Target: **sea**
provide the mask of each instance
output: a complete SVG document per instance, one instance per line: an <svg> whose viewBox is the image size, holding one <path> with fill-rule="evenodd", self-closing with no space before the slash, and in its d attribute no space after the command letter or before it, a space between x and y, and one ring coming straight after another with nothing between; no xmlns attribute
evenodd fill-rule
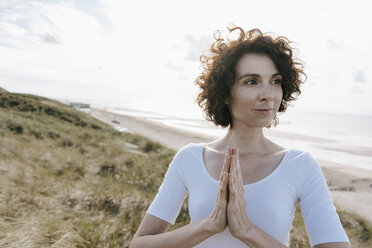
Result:
<svg viewBox="0 0 372 248"><path fill-rule="evenodd" d="M317 159L326 161L345 166L348 166L372 170L372 115L360 115L329 113L301 112L290 108L284 113L279 116L279 124L277 127L265 128L264 132L266 136L283 147L296 149L307 151ZM212 123L204 118L201 109L187 105L178 105L172 109L169 104L162 106L156 105L149 107L126 108L119 106L105 106L105 110L121 115L126 115L140 117L150 121L161 123L167 126L200 134L206 136L218 138L223 136L227 132L226 128L217 127Z"/></svg>

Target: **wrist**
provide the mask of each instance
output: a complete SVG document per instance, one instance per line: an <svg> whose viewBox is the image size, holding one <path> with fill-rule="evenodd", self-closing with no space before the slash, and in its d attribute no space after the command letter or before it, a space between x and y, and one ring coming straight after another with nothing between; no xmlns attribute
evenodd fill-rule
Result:
<svg viewBox="0 0 372 248"><path fill-rule="evenodd" d="M208 216L203 219L202 224L204 230L212 235L219 233L225 230L226 228L225 226L224 228L218 227L218 226L214 220L209 216Z"/></svg>
<svg viewBox="0 0 372 248"><path fill-rule="evenodd" d="M247 244L247 243L251 243L250 242L255 235L256 235L255 230L254 228L245 228L240 230L242 231L238 233L235 238L236 238Z"/></svg>
<svg viewBox="0 0 372 248"><path fill-rule="evenodd" d="M246 241L251 240L257 234L257 230L255 225L248 220L247 222L244 222L245 224L236 229L233 234L234 237L246 243Z"/></svg>
<svg viewBox="0 0 372 248"><path fill-rule="evenodd" d="M256 226L247 219L247 221L241 221L243 222L240 227L237 228L237 227L232 230L230 229L233 236L238 239L242 240L246 240L250 238L254 237L255 228Z"/></svg>

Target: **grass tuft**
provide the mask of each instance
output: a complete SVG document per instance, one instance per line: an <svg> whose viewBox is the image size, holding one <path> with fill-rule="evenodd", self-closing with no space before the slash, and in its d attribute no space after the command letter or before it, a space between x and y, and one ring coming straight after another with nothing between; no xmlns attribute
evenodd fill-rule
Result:
<svg viewBox="0 0 372 248"><path fill-rule="evenodd" d="M21 125L17 123L11 122L13 121L8 121L6 124L8 129L12 132L16 134L23 134L23 129L22 125Z"/></svg>
<svg viewBox="0 0 372 248"><path fill-rule="evenodd" d="M145 153L151 152L155 152L162 147L161 146L159 143L151 141L146 141L148 142L144 142L146 143L140 147L142 151L147 152Z"/></svg>

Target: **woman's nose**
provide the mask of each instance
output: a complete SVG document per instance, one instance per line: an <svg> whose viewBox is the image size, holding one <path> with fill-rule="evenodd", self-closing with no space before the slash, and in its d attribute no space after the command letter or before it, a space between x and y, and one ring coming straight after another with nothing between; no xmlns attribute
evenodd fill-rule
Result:
<svg viewBox="0 0 372 248"><path fill-rule="evenodd" d="M273 88L269 85L265 84L266 85L262 85L261 90L260 88L259 97L258 95L260 101L265 101L272 100L274 96Z"/></svg>

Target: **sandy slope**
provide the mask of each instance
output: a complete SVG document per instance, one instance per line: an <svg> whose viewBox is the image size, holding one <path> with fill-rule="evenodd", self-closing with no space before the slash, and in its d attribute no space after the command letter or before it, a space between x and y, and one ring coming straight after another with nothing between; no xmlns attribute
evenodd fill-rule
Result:
<svg viewBox="0 0 372 248"><path fill-rule="evenodd" d="M354 212L366 218L372 222L372 171L355 168L347 167L326 161L317 160L321 166L324 174L328 182L330 191L337 209L341 209ZM152 122L140 117L134 117L130 116L118 115L97 109L92 109L91 115L100 120L113 125L112 120L120 121L120 124L115 124L126 128L132 132L137 133L163 144L176 150L189 143L207 142L213 140L214 138L169 127L159 123ZM284 136L293 134L280 132L279 135ZM306 136L298 138L306 139Z"/></svg>

